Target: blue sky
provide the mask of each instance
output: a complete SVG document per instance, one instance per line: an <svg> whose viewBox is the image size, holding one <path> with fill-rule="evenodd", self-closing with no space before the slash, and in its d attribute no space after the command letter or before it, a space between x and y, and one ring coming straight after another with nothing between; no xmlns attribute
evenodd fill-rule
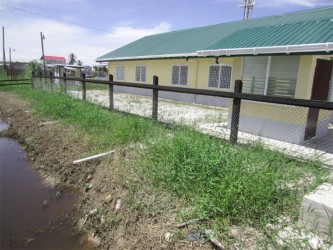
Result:
<svg viewBox="0 0 333 250"><path fill-rule="evenodd" d="M7 60L9 47L16 50L12 54L12 61L27 61L40 58L41 54L40 31L47 37L44 41L45 55L52 55L68 57L68 53L75 53L80 60L87 65L96 65L94 61L97 57L109 52L126 44L147 35L170 31L214 24L239 20L243 19L243 11L239 6L244 0L55 0L0 0L0 24L5 27L5 44ZM256 0L255 7L249 18L253 18L322 7L333 6L333 0Z"/></svg>

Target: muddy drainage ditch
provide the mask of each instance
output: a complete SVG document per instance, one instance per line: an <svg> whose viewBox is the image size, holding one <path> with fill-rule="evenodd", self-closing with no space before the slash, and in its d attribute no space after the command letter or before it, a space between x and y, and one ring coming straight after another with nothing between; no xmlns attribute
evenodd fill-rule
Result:
<svg viewBox="0 0 333 250"><path fill-rule="evenodd" d="M73 192L63 192L47 186L39 175L29 164L26 160L26 154L23 148L15 141L7 138L0 137L0 227L0 243L1 249L91 249L91 245L83 244L83 236L79 236L72 232L72 225L74 210L74 206L78 199L77 195ZM9 127L6 123L0 121L0 129L3 130Z"/></svg>

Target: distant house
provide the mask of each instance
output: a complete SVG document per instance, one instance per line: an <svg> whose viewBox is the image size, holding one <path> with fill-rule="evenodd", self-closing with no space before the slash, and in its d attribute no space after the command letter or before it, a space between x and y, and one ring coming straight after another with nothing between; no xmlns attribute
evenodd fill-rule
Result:
<svg viewBox="0 0 333 250"><path fill-rule="evenodd" d="M116 81L137 82L151 84L153 75L158 75L160 85L229 91L233 91L234 81L240 78L243 82L243 92L292 98L323 100L333 101L332 81L333 35L333 7L324 8L273 16L219 24L147 36L97 58L96 62L108 62L109 72L114 75ZM239 129L245 132L294 143L303 143L305 139L312 137L321 138L326 136L330 120L329 111L300 108L289 106L244 101L242 104ZM183 101L222 106L230 106L230 101L214 98L208 98L196 95L189 95L169 93L163 93L163 97ZM125 91L134 93L149 94L141 90L118 88L119 91ZM283 128L279 130L271 130L272 126ZM293 117L293 120L286 120L286 117ZM228 125L230 128L230 116Z"/></svg>
<svg viewBox="0 0 333 250"><path fill-rule="evenodd" d="M46 65L48 66L51 65L65 65L66 63L66 59L64 57L58 56L45 56L40 59L43 60L44 60Z"/></svg>
<svg viewBox="0 0 333 250"><path fill-rule="evenodd" d="M68 65L67 66L65 57L57 56L45 56L40 58L42 59L40 60L45 60L46 68L48 72L53 72L54 76L62 76L65 72L67 77L81 77L81 70L85 68L84 66L72 65Z"/></svg>

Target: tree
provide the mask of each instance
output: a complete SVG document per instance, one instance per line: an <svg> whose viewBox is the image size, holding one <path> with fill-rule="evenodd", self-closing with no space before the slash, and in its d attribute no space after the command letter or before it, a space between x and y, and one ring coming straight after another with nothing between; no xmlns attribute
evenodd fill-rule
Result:
<svg viewBox="0 0 333 250"><path fill-rule="evenodd" d="M78 66L82 66L83 64L81 60L77 60L77 64Z"/></svg>
<svg viewBox="0 0 333 250"><path fill-rule="evenodd" d="M70 53L68 57L68 63L69 65L73 65L77 62L77 58L75 54L74 53Z"/></svg>
<svg viewBox="0 0 333 250"><path fill-rule="evenodd" d="M100 67L102 68L99 70L105 73L109 72L108 71L108 68L104 65Z"/></svg>
<svg viewBox="0 0 333 250"><path fill-rule="evenodd" d="M28 64L29 71L34 71L35 73L40 72L44 69L43 68L42 64L37 62L37 60L32 60L34 61L30 61Z"/></svg>

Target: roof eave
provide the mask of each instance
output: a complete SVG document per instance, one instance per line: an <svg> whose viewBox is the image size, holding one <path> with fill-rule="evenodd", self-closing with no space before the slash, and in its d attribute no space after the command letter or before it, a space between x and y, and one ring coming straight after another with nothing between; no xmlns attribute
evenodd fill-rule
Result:
<svg viewBox="0 0 333 250"><path fill-rule="evenodd" d="M197 56L204 57L214 56L217 57L224 56L247 55L273 54L281 54L304 53L315 53L322 52L331 53L333 50L333 42L326 43L307 44L295 45L271 46L262 47L240 48L225 49L211 50L203 50L197 51Z"/></svg>
<svg viewBox="0 0 333 250"><path fill-rule="evenodd" d="M110 58L96 59L96 62L101 62L118 61L137 60L159 59L172 59L181 58L194 57L198 57L197 52L193 53L189 53L171 54L153 55L142 56L126 57L118 57Z"/></svg>
<svg viewBox="0 0 333 250"><path fill-rule="evenodd" d="M213 57L232 56L239 56L256 55L293 54L297 54L320 53L322 52L330 54L333 52L333 42L329 42L325 43L308 44L294 45L272 46L261 47L241 48L222 49L212 50L200 50L194 53L173 54L157 55L138 56L130 57L118 57L110 58L96 59L96 62L124 61L135 60L172 59L194 57L197 58Z"/></svg>

